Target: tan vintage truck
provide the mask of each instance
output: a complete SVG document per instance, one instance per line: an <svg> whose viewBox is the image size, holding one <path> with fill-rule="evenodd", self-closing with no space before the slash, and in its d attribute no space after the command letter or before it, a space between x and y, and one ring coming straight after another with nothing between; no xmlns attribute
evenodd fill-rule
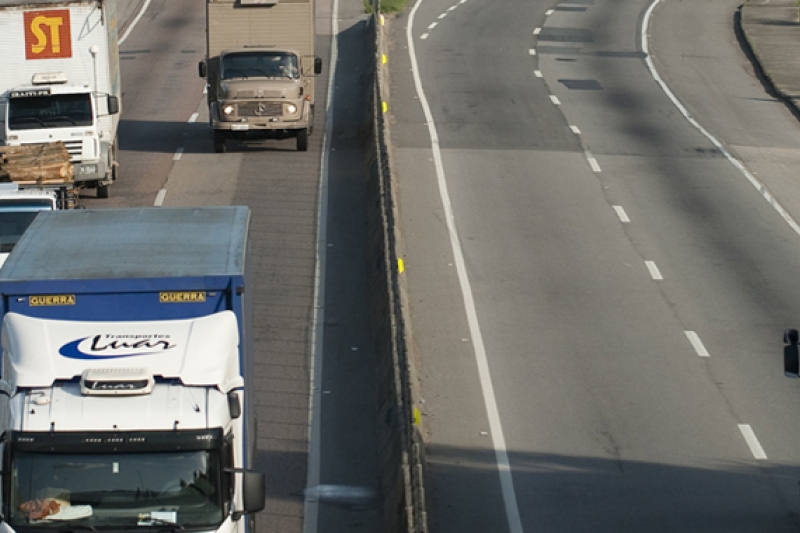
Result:
<svg viewBox="0 0 800 533"><path fill-rule="evenodd" d="M322 60L314 54L315 29L313 0L206 0L206 57L199 65L199 75L207 80L207 97L209 108L209 121L214 134L214 150L219 153L227 151L227 140L274 139L295 138L297 151L307 151L308 137L313 131L315 92L314 78L322 71Z"/></svg>

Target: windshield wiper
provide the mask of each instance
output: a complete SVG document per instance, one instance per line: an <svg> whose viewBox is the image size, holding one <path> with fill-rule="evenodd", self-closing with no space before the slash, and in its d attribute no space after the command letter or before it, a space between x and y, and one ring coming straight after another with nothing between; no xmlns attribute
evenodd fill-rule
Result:
<svg viewBox="0 0 800 533"><path fill-rule="evenodd" d="M77 529L84 530L97 531L97 529L93 526L85 524L71 524L70 528L61 528L57 529L58 533L73 533Z"/></svg>

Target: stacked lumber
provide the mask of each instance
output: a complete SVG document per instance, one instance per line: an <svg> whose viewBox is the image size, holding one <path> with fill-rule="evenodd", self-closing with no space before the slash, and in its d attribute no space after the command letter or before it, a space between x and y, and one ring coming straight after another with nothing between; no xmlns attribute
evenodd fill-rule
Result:
<svg viewBox="0 0 800 533"><path fill-rule="evenodd" d="M73 182L73 168L67 148L63 142L58 142L20 146L0 146L0 175L21 186L32 185L44 186L64 184Z"/></svg>

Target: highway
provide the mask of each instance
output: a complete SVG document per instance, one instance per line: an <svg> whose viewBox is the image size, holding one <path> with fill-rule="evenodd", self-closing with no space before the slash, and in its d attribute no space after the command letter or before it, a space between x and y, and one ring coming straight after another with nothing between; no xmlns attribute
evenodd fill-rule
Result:
<svg viewBox="0 0 800 533"><path fill-rule="evenodd" d="M81 198L85 208L148 206L245 205L251 207L251 245L257 384L258 445L255 468L267 474L267 507L257 517L258 532L378 531L378 501L360 501L358 507L336 498L335 491L305 490L333 486L356 487L372 493L376 491L375 401L369 357L372 345L366 295L366 180L363 147L357 134L365 119L367 91L364 69L370 67L362 6L317 2L317 55L324 59L323 73L317 78L317 112L308 152L296 152L294 140L231 144L227 154L214 154L204 92L205 81L198 76L198 63L205 54L205 14L203 5L191 0L139 0L119 3L120 53L123 95L120 128L120 178L110 188L110 199L98 199L90 189ZM329 88L333 12L338 29L336 78ZM319 397L314 422L309 413L312 390Z"/></svg>
<svg viewBox="0 0 800 533"><path fill-rule="evenodd" d="M800 237L788 219L800 217L796 173L800 144L800 125L788 110L766 93L736 38L736 2L570 0L562 2L491 2L484 0L419 0L391 24L392 127L415 357L420 363L427 452L428 525L433 532L513 532L787 532L799 529L800 384L782 376L782 330L799 323Z"/></svg>

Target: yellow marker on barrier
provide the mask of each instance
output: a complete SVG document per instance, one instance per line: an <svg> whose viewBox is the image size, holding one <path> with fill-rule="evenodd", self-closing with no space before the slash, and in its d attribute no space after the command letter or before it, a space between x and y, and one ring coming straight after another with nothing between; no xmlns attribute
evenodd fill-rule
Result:
<svg viewBox="0 0 800 533"><path fill-rule="evenodd" d="M418 408L414 408L413 411L413 424L416 425L420 425L421 417L421 416L420 412Z"/></svg>
<svg viewBox="0 0 800 533"><path fill-rule="evenodd" d="M398 258L397 262L398 264L398 273L401 273L401 275L404 271L404 262L402 258Z"/></svg>
<svg viewBox="0 0 800 533"><path fill-rule="evenodd" d="M382 102L382 112L385 113L388 111L388 105L386 101Z"/></svg>
<svg viewBox="0 0 800 533"><path fill-rule="evenodd" d="M383 15L381 13L379 16L379 22L382 27L385 23L385 20Z"/></svg>
<svg viewBox="0 0 800 533"><path fill-rule="evenodd" d="M381 63L385 65L387 63L388 59L386 55L384 54L382 54L381 57Z"/></svg>

